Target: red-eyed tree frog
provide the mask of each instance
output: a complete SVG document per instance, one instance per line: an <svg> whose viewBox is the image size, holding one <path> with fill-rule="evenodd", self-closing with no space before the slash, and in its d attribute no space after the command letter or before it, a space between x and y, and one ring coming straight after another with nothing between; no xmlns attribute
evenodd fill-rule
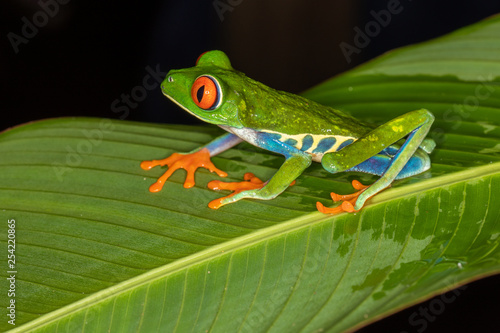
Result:
<svg viewBox="0 0 500 333"><path fill-rule="evenodd" d="M285 161L272 178L265 182L250 174L246 174L244 181L229 183L214 180L207 185L212 189L233 190L232 194L209 203L209 207L215 209L245 198L268 200L274 198L284 191L313 162L320 162L324 169L332 173L347 171L363 172L382 176L369 187L353 180L353 187L358 190L355 194L341 196L332 192L332 199L343 203L335 208L327 208L318 202L317 209L325 213L354 212L360 210L368 199L389 186L394 180L409 177L430 169L429 155L436 145L433 140L425 138L435 117L425 109L409 112L377 127L358 120L338 110L317 103L297 95L275 90L247 77L242 73L233 69L226 54L218 50L206 52L199 57L194 67L169 71L161 86L163 94L188 112L206 122L217 125L228 132L202 147L187 153L175 153L162 160L142 161L141 168L148 170L159 165L167 165L168 169L150 188L151 193L160 191L166 181L176 169L182 168L187 171L184 187L189 188L195 185L194 174L198 167L203 167L223 177L228 175L215 167L210 158L236 145L244 140L258 147L284 155Z"/></svg>

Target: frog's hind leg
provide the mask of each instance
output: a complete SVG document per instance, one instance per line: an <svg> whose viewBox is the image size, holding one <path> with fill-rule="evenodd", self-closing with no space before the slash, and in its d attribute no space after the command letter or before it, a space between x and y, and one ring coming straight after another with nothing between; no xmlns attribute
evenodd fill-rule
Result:
<svg viewBox="0 0 500 333"><path fill-rule="evenodd" d="M346 206L343 211L353 212L359 210L370 197L389 187L393 180L408 177L424 171L430 167L430 162L425 154L433 150L432 140L424 141L434 119L433 115L425 109L421 109L406 114L396 118L376 128L348 146L338 151L325 154L322 159L322 164L325 169L333 173L344 171L361 171L381 175L381 178L367 188L362 189L355 193L355 197L343 203L341 207ZM397 150L392 145L405 137L407 136L404 142ZM333 213L326 209L322 209L320 204L318 210L328 213Z"/></svg>
<svg viewBox="0 0 500 333"><path fill-rule="evenodd" d="M391 145L391 147L354 167L346 171L353 171L367 173L382 176L386 170L390 167L394 156L399 149ZM334 214L346 211L351 212L355 212L354 206L358 198L369 186L361 184L359 181L353 179L352 184L353 188L357 190L355 193L344 195L340 195L333 192L331 193L331 197L334 202L342 201L342 204L334 208L327 208L317 201L317 209L324 213ZM395 178L396 179L403 179L424 172L430 168L430 159L427 153L421 149L418 149L413 156L409 159L407 163Z"/></svg>
<svg viewBox="0 0 500 333"><path fill-rule="evenodd" d="M395 155L396 155L400 148L399 146L390 146L380 153L361 163L345 171L361 172L381 176L382 176L390 166ZM410 158L395 178L395 180L407 178L423 172L429 169L431 165L429 155L421 149L418 149Z"/></svg>

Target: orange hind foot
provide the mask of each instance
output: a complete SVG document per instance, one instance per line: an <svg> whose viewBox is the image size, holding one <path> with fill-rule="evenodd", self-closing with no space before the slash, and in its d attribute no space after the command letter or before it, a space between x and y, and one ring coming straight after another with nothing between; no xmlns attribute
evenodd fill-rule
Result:
<svg viewBox="0 0 500 333"><path fill-rule="evenodd" d="M332 208L325 207L322 203L318 202L316 204L317 210L323 213L328 214L338 214L344 212L354 212L358 211L353 208L360 194L364 192L369 186L361 184L358 180L353 180L352 185L354 189L359 190L352 194L344 195L340 195L332 192L331 197L334 202L342 201L342 203L336 207Z"/></svg>

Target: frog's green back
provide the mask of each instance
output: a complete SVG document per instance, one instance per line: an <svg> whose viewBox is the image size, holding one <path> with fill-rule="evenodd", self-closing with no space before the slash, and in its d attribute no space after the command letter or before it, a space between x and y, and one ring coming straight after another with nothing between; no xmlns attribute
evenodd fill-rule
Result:
<svg viewBox="0 0 500 333"><path fill-rule="evenodd" d="M373 126L362 122L338 110L317 103L300 96L270 88L239 73L241 77L239 81L244 83L241 87L236 87L244 97L245 107L240 107L238 116L242 124L253 129L270 131L289 134L301 134L305 133L312 134L331 135L348 136L357 138L371 130Z"/></svg>

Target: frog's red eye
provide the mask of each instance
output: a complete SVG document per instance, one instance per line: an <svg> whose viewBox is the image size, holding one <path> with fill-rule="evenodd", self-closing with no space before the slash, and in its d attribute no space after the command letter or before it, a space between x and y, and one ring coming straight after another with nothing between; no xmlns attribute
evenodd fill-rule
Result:
<svg viewBox="0 0 500 333"><path fill-rule="evenodd" d="M222 95L221 91L220 86L216 79L210 76L199 76L194 82L191 91L191 96L196 105L201 108L205 110L212 110L216 109L219 105L221 100Z"/></svg>

